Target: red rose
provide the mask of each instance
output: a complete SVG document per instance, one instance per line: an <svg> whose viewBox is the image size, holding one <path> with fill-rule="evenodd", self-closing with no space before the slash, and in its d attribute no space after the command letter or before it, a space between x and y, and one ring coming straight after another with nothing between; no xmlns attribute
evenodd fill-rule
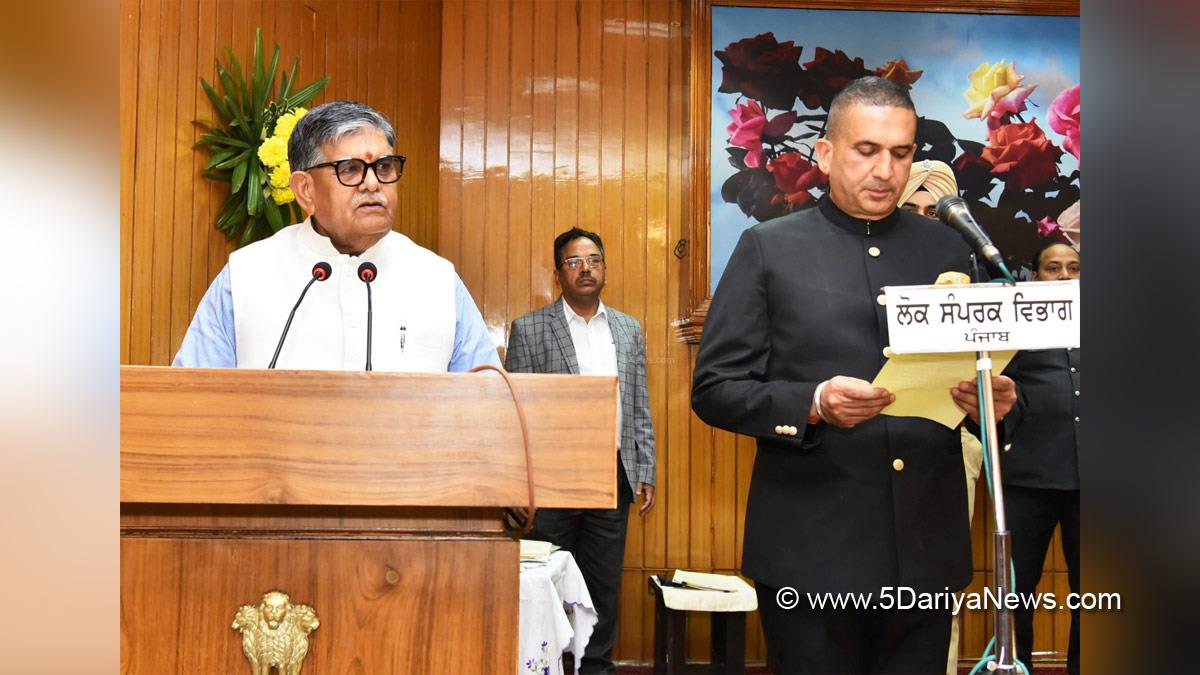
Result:
<svg viewBox="0 0 1200 675"><path fill-rule="evenodd" d="M972 152L963 152L950 163L957 180L960 190L966 199L979 199L991 192L993 179L992 173L993 165Z"/></svg>
<svg viewBox="0 0 1200 675"><path fill-rule="evenodd" d="M827 176L814 164L804 159L800 152L786 152L768 162L767 168L774 176L776 185L784 194L775 196L771 201L772 204L779 204L786 201L790 207L798 207L814 200L811 189L823 187L827 181Z"/></svg>
<svg viewBox="0 0 1200 675"><path fill-rule="evenodd" d="M993 164L992 174L1007 174L1007 183L1020 190L1043 185L1058 173L1057 162L1063 153L1047 137L1034 118L1031 122L1006 124L989 132L989 144L981 153L982 158Z"/></svg>
<svg viewBox="0 0 1200 675"><path fill-rule="evenodd" d="M722 82L718 90L722 93L739 93L760 101L770 108L785 110L792 108L797 91L804 76L799 64L802 47L795 45L793 41L777 42L773 34L769 32L731 43L723 50L716 51L715 55L722 63Z"/></svg>
<svg viewBox="0 0 1200 675"><path fill-rule="evenodd" d="M923 70L910 70L905 60L901 59L897 59L889 62L883 66L874 70L874 74L890 81L907 90L911 90L912 86L923 74Z"/></svg>
<svg viewBox="0 0 1200 675"><path fill-rule="evenodd" d="M823 109L828 110L834 96L849 82L871 73L864 66L863 59L858 57L852 60L841 50L833 52L817 46L814 59L804 64L809 79L808 86L801 89L799 95L805 106L811 109Z"/></svg>

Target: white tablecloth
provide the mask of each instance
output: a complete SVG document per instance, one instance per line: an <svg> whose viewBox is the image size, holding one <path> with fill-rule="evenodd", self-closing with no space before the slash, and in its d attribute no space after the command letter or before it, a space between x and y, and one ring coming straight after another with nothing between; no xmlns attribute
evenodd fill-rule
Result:
<svg viewBox="0 0 1200 675"><path fill-rule="evenodd" d="M562 653L570 650L578 663L589 640L597 619L596 611L579 569L570 553L560 550L551 554L548 562L541 564L522 563L520 582L519 656L517 672L523 675L559 675L563 674Z"/></svg>

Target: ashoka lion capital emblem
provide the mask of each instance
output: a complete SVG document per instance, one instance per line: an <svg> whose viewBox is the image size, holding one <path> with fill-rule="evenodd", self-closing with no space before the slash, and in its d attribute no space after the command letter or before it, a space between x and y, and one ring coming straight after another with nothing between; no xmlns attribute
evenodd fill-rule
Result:
<svg viewBox="0 0 1200 675"><path fill-rule="evenodd" d="M250 663L252 675L269 675L272 668L277 668L278 675L300 675L302 663L308 651L308 634L320 626L315 610L308 605L291 603L288 595L280 591L271 591L264 594L259 605L243 605L236 612L232 628L241 632L244 654Z"/></svg>

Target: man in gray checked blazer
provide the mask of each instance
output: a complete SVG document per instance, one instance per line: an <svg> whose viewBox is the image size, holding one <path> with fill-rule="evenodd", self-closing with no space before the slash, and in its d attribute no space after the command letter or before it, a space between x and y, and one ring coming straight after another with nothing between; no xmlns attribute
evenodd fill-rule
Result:
<svg viewBox="0 0 1200 675"><path fill-rule="evenodd" d="M554 239L555 278L563 293L560 299L513 321L505 361L509 372L614 375L619 376L619 427L618 504L616 509L539 509L533 514L521 512L535 523L527 538L551 541L574 554L597 610L598 620L581 660L577 654L578 673L614 673L611 656L616 637L617 610L629 506L638 494L645 498L638 512L642 517L654 506L655 442L646 382L645 351L639 321L602 303L599 297L605 283L604 249L599 235L575 227Z"/></svg>

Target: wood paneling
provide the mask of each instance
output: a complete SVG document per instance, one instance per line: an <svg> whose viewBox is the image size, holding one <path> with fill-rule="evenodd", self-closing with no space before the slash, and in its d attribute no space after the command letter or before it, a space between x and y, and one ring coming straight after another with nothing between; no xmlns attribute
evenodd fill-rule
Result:
<svg viewBox="0 0 1200 675"><path fill-rule="evenodd" d="M341 540L333 537L252 539L221 535L188 538L124 537L121 542L121 672L130 675L157 675L163 673L248 673L240 635L230 627L235 613L242 604L257 604L267 590L284 590L294 603L309 604L317 613L320 625L310 636L304 673L509 673L516 658L519 586L516 543L502 538L439 540L411 536L380 534L373 539Z"/></svg>
<svg viewBox="0 0 1200 675"><path fill-rule="evenodd" d="M684 263L671 254L684 229L688 78L686 8L682 2L518 0L486 3L450 0L444 5L440 222L441 253L455 262L493 334L504 341L511 320L558 297L553 280L552 242L556 234L577 225L602 235L609 265L605 301L641 320L646 338L648 382L659 445L657 507L646 519L631 518L627 543L617 659L646 661L652 654L652 599L646 593L646 576L678 567L734 569L735 564L737 467L730 462L734 452L732 436L719 460L713 457L712 430L694 420L689 403L692 353L672 335L669 323L683 312L679 282Z"/></svg>
<svg viewBox="0 0 1200 675"><path fill-rule="evenodd" d="M121 371L121 500L125 503L163 503L418 506L508 506L529 504L529 479L523 435L508 386L498 374L288 371L123 367ZM617 378L513 374L510 382L523 406L537 505L571 508L614 508L616 501ZM588 424L580 424L579 408L597 411Z"/></svg>
<svg viewBox="0 0 1200 675"><path fill-rule="evenodd" d="M192 315L209 284L224 265L232 246L212 226L216 208L227 193L227 186L204 179L200 173L209 155L191 147L200 134L191 120L217 117L199 87L200 76L215 82L215 60L230 44L244 65L249 63L255 28L263 27L264 46L281 45L281 70L290 67L292 57L300 56L303 83L328 74L332 81L313 104L341 98L359 99L388 115L396 130L398 150L409 158L400 184L396 228L426 247L437 248L437 221L440 34L441 5L436 1L332 0L121 0L121 363L167 365L180 345Z"/></svg>

